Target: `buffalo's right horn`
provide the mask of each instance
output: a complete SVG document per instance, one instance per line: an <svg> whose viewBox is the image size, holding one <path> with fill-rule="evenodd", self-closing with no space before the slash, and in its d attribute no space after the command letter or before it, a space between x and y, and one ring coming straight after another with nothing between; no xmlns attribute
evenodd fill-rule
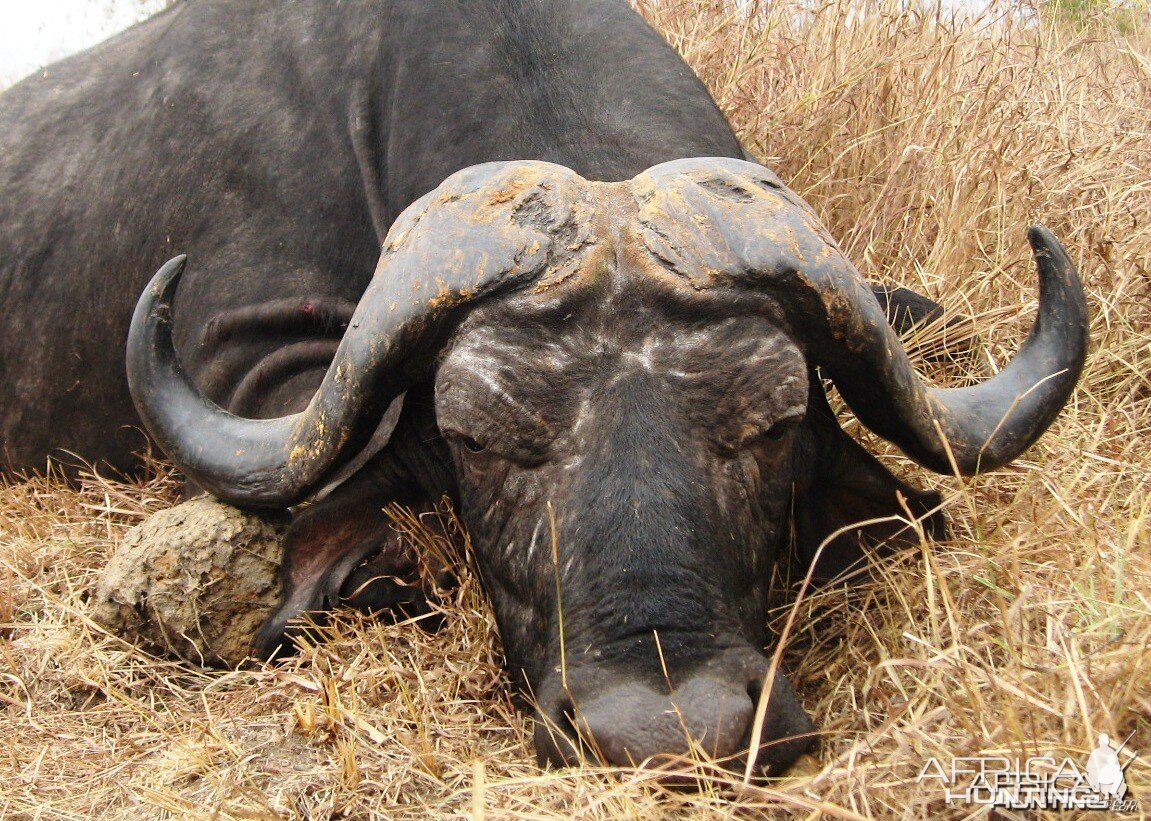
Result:
<svg viewBox="0 0 1151 821"><path fill-rule="evenodd" d="M404 211L389 231L374 277L363 296L322 383L306 409L297 414L269 420L244 419L228 413L201 394L181 367L172 342L172 304L186 259L179 256L163 266L141 296L133 317L127 345L127 375L134 402L150 435L187 476L224 501L243 506L282 507L300 501L366 444L392 399L420 377L448 332L472 300L529 284L547 270L557 252L571 247L572 236L555 243L557 228L569 233L587 222L587 215L574 213L589 208L582 180L569 169L543 162L497 162L463 169Z"/></svg>

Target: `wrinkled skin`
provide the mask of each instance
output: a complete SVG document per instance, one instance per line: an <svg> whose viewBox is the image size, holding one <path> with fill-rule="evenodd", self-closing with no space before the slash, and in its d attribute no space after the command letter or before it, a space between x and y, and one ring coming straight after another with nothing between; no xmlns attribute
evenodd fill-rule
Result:
<svg viewBox="0 0 1151 821"><path fill-rule="evenodd" d="M728 677L736 666L750 674L732 694L750 707L747 689L759 686L758 650L765 644L766 588L792 493L791 461L808 394L806 365L798 348L768 321L730 304L705 305L680 293L653 294L622 271L599 282L597 291L547 305L536 320L528 298L474 312L441 365L436 380L436 413L457 465L463 514L473 536L486 589L494 602L510 667L521 672L560 727L574 700L582 713L595 712L596 697L624 678L665 696L664 666L676 689L710 661ZM610 752L639 760L683 746L659 738ZM712 734L710 754L734 756L746 725ZM631 720L625 709L598 716L605 724ZM600 746L611 745L606 726L590 727ZM550 758L562 760L562 752L539 737ZM794 732L811 731L797 711ZM555 671L567 667L567 693ZM566 656L561 660L560 615Z"/></svg>
<svg viewBox="0 0 1151 821"><path fill-rule="evenodd" d="M527 294L477 308L458 331L436 374L436 415L456 468L462 512L473 539L485 588L493 601L510 667L537 697L545 716L536 740L544 758L561 764L577 755L573 735L615 763L687 753L684 723L710 756L729 760L746 752L755 699L763 682L767 584L788 535L793 499L806 509L808 556L841 520L806 502L817 478L822 421L841 436L829 449L838 455L855 445L838 431L799 345L784 332L770 302L673 288L646 272L656 263L620 253L584 286L545 295ZM789 684L780 675L775 682L760 763L777 770L814 742L814 731ZM862 518L899 512L893 491L899 488L923 514L938 500L905 487L860 451L881 493L859 505ZM844 540L824 573L837 573L862 558L855 540ZM671 690L681 715L662 723L658 718ZM814 416L826 415L813 424L807 421L809 397L816 397ZM848 471L840 480L850 483L866 478Z"/></svg>
<svg viewBox="0 0 1151 821"><path fill-rule="evenodd" d="M574 648L594 645L599 655L612 656L614 643L664 630L669 644L679 632L724 635L762 644L765 584L783 524L792 486L791 460L795 434L806 410L807 376L802 355L786 337L761 318L736 315L717 320L674 318L640 303L637 293L560 308L571 312L558 334L546 326L510 328L483 315L507 310L478 311L446 357L437 376L436 411L458 469L464 515L477 542L515 666L536 681L554 661L558 588L563 590L566 638ZM729 367L715 368L715 351L731 356ZM619 317L627 317L627 334L619 334Z"/></svg>
<svg viewBox="0 0 1151 821"><path fill-rule="evenodd" d="M813 365L826 366L875 405L852 406L889 427L904 449L936 460L938 432L914 421L936 414L948 427L963 470L978 470L987 453L997 465L1034 440L1074 387L1084 350L1082 291L1063 251L1045 229L1031 231L1044 292L1036 330L1001 376L967 390L939 392L916 377L878 302L802 202L760 165L709 158L664 163L622 183L591 182L558 165L531 162L495 163L461 170L404 212L390 232L376 272L314 397L298 414L267 420L240 418L210 404L180 370L171 338L171 301L185 264L179 257L161 268L139 302L129 338L128 372L143 419L177 464L224 500L268 506L292 501L356 468L330 495L298 516L287 537L287 602L263 627L254 645L262 655L286 646L295 616L330 608L342 597L371 610L390 596L388 589L363 590L366 574L408 576L412 561L389 551L374 498L421 504L449 493L472 531L480 573L492 599L512 674L538 706L537 751L544 762L565 764L591 753L604 763L662 765L703 753L734 767L753 752L758 766L777 773L815 742L815 731L791 684L765 657L766 587L782 547L790 541L819 578L860 565L868 543L906 544L908 514L931 536L943 530L937 496L902 484L838 428ZM938 312L937 305L884 291L893 323ZM983 424L1020 406L1027 410L988 438ZM376 424L403 391L403 409L394 426ZM901 422L879 411L889 385L906 405L889 409Z"/></svg>
<svg viewBox="0 0 1151 821"><path fill-rule="evenodd" d="M807 560L830 532L860 519L905 514L894 493L900 491L917 514L928 514L939 501L898 481L840 430L799 347L764 314L763 304L672 292L627 270L616 270L596 284L545 302L530 294L478 307L454 336L435 375L434 396L413 390L388 448L353 479L297 520L287 539L305 609L327 610L340 600L369 611L399 607L406 615L427 613L417 588L393 584L389 575L416 582L415 562L401 554L377 509L394 498L425 509L443 494L453 496L471 535L485 590L493 602L512 679L539 704L538 753L545 762L569 763L588 750L611 763L640 763L651 754L683 755L689 733L714 758L734 760L746 751L752 711L766 672L766 593L772 567L793 537ZM816 740L815 730L783 674L776 677L759 763L777 772ZM738 704L718 724L683 730L680 719L647 736L671 689L702 681L702 724L711 722L717 697ZM861 544L887 539L887 550L907 543L898 526L882 525L836 539L825 549L819 577L828 578L859 564ZM639 683L654 707L628 693L604 707L597 697ZM643 728L636 738L613 743L610 729L632 720ZM287 624L279 621L262 640L270 650ZM938 512L925 521L929 533L943 530Z"/></svg>
<svg viewBox="0 0 1151 821"><path fill-rule="evenodd" d="M175 368L165 312L183 263L177 258L158 274L136 311L128 365L146 422L179 462L228 499L290 499L323 479L406 379L432 381L434 408L418 392L393 441L363 472L380 475L410 430L425 442L447 441L453 494L473 535L482 578L493 601L510 669L539 703L538 751L544 760L564 764L590 752L609 763L657 764L703 752L730 765L747 756L752 737L768 742L750 752L770 771L780 770L814 742L814 729L786 678L769 672L765 656L766 584L787 537L820 578L857 566L867 543L906 544L906 515L919 519L930 536L943 530L936 494L918 492L895 478L838 428L812 365L826 366L856 412L921 461L938 467L945 452L966 472L1009 461L1040 434L1073 390L1086 351L1086 313L1081 285L1064 251L1044 228L1030 231L1043 289L1039 317L1025 345L998 377L968 389L933 389L916 375L878 303L805 205L773 175L750 163L702 159L662 164L623 184L590 183L562 167L537 163L496 164L462 171L404 214L313 403L297 416L265 422L237 419L209 407ZM291 601L258 638L262 650L279 640L290 616L325 604L358 556L339 538L324 555L309 553L307 539L292 551ZM938 311L930 302L883 291L888 314L897 326ZM430 259L440 260L434 295L418 276ZM771 684L761 727L752 719L763 687ZM180 433L186 422L216 434L206 441ZM419 371L421 345L435 358Z"/></svg>

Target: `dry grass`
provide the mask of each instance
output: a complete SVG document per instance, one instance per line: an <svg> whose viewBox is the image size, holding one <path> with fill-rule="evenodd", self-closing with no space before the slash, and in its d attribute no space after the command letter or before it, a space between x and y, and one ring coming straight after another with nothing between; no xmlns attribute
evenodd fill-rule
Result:
<svg viewBox="0 0 1151 821"><path fill-rule="evenodd" d="M981 341L975 363L953 365L941 378L955 383L1003 365L1034 311L1035 289L1022 229L1041 220L1061 237L1081 267L1093 312L1094 346L1080 391L1047 436L1011 468L973 479L930 477L874 439L888 464L944 492L954 537L878 567L876 580L852 590L821 590L803 600L785 662L826 739L821 750L767 790L716 783L699 794L665 792L641 773L542 772L535 768L525 720L513 710L502 682L491 619L471 578L446 606L447 624L439 634L345 617L326 628L327 640L290 663L258 671L210 675L149 657L95 628L85 616L85 595L125 529L173 500L174 482L165 472L142 486L93 481L77 492L43 479L0 489L0 814L17 818L281 817L479 815L498 817L804 816L964 817L969 809L942 806L939 790L913 781L926 756L1051 754L1083 762L1099 731L1125 738L1145 754L1127 773L1145 814L1151 814L1151 169L1151 37L1118 36L1101 25L1068 31L1025 25L990 13L970 23L864 5L829 4L812 10L720 0L644 0L643 10L701 73L749 146L766 158L816 207L864 274L917 287L976 319Z"/></svg>

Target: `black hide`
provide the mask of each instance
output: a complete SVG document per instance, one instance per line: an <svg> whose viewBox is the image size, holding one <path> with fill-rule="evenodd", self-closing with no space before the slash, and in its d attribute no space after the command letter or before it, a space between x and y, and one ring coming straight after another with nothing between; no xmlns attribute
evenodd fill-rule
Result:
<svg viewBox="0 0 1151 821"><path fill-rule="evenodd" d="M564 165L591 179L624 180L663 160L694 156L743 156L727 123L689 67L621 0L479 0L463 3L446 0L245 3L220 0L187 0L88 51L48 67L0 95L0 367L7 395L0 417L0 450L9 469L44 468L46 455L66 452L124 469L142 444L123 372L123 347L134 302L155 269L178 251L192 258L179 292L175 334L184 365L210 397L225 407L260 417L299 409L320 379L352 307L370 279L386 229L402 209L459 168L496 159L541 159Z"/></svg>

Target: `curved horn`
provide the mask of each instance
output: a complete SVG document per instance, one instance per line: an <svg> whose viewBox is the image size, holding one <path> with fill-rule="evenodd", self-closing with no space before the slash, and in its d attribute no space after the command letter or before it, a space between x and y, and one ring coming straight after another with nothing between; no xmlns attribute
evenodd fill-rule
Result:
<svg viewBox="0 0 1151 821"><path fill-rule="evenodd" d="M645 241L663 263L710 273L708 282L750 289L769 289L782 307L796 337L806 343L815 362L825 369L861 422L926 467L944 473L970 474L997 468L1016 458L1046 430L1070 396L1084 365L1089 337L1087 303L1074 265L1052 233L1039 225L1030 229L1029 237L1039 270L1039 311L1029 337L1011 363L995 376L973 387L942 389L929 386L914 370L900 341L865 282L827 234L807 205L765 168L735 159L681 160L651 169L637 189ZM676 243L668 243L667 219L674 220Z"/></svg>
<svg viewBox="0 0 1151 821"><path fill-rule="evenodd" d="M276 419L254 420L233 416L202 395L182 369L172 343L172 303L186 259L178 256L161 268L138 301L127 342L128 383L142 420L157 443L188 476L222 500L244 506L282 507L301 500L366 443L392 399L423 375L443 338L471 301L492 293L524 286L546 272L557 254L570 254L574 232L587 223L586 215L574 213L588 207L581 179L568 169L542 162L500 162L461 170L403 212L390 230L376 270L321 385L305 411Z"/></svg>
<svg viewBox="0 0 1151 821"><path fill-rule="evenodd" d="M825 368L862 423L898 446L918 462L938 472L971 474L1000 467L1016 458L1043 434L1069 399L1083 369L1089 338L1087 302L1075 267L1056 237L1043 226L1034 226L1027 231L1039 273L1039 309L1028 338L1010 363L997 375L972 387L943 389L927 386L915 373L889 325L874 333L875 299L851 292L856 318L836 323L832 332L842 331L847 349L856 348L853 356L828 355ZM852 335L852 325L862 331ZM898 355L884 353L898 348Z"/></svg>

